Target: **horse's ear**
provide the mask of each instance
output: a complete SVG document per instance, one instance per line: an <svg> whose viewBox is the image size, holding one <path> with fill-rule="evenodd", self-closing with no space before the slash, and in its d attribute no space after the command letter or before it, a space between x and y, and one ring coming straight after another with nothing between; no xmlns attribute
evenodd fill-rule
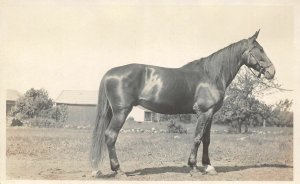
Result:
<svg viewBox="0 0 300 184"><path fill-rule="evenodd" d="M249 40L252 44L257 38L260 31L260 28L259 30L255 32L255 33L251 38L250 36Z"/></svg>

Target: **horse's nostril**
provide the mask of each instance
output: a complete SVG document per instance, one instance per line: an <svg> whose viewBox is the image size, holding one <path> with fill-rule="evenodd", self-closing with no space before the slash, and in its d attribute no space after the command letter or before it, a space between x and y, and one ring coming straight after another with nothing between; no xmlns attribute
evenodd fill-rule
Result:
<svg viewBox="0 0 300 184"><path fill-rule="evenodd" d="M265 78L269 79L273 79L275 75L275 72L271 73L268 71L266 71L264 72Z"/></svg>

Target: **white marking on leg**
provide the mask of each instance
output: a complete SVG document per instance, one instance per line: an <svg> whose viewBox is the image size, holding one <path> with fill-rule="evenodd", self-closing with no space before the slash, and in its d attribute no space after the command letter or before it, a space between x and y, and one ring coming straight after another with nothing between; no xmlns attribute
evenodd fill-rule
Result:
<svg viewBox="0 0 300 184"><path fill-rule="evenodd" d="M205 173L212 175L218 174L217 173L214 167L210 165L206 165L204 166L205 168Z"/></svg>
<svg viewBox="0 0 300 184"><path fill-rule="evenodd" d="M92 171L91 175L93 176L91 177L96 177L96 178L101 176L102 174L103 173L99 170L95 170L93 171Z"/></svg>

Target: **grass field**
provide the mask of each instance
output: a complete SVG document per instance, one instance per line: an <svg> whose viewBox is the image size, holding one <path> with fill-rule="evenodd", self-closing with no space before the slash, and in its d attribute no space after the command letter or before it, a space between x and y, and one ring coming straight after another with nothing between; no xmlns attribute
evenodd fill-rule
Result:
<svg viewBox="0 0 300 184"><path fill-rule="evenodd" d="M189 133L185 134L155 133L149 130L153 128L159 130L168 128L166 123L127 123L123 126L124 131L120 133L116 146L121 168L126 172L128 180L240 180L293 180L293 128L269 128L249 129L253 132L249 134L230 134L226 133L226 127L213 125L212 130L210 150L210 155L211 161L219 174L214 176L204 175L190 176L187 161L192 143L194 124L186 125ZM26 128L9 128L7 130L7 179L42 179L95 180L91 175L91 168L89 162L90 139L91 135L90 130L86 129L60 129ZM98 180L115 180L109 165L108 159L106 159L101 168L105 176ZM198 159L201 163L202 145L199 151ZM137 128L145 130L144 132L131 131Z"/></svg>

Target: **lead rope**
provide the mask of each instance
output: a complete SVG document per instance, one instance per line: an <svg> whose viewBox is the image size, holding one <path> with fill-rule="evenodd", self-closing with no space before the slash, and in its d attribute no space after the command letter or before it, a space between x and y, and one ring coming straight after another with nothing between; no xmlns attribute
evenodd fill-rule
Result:
<svg viewBox="0 0 300 184"><path fill-rule="evenodd" d="M267 86L268 87L278 89L280 91L293 91L295 90L287 89L282 88L269 85L261 80L260 77L260 76L256 76L256 74L249 68L248 68L251 72L258 80L259 82ZM260 71L260 74L259 75L262 73Z"/></svg>

